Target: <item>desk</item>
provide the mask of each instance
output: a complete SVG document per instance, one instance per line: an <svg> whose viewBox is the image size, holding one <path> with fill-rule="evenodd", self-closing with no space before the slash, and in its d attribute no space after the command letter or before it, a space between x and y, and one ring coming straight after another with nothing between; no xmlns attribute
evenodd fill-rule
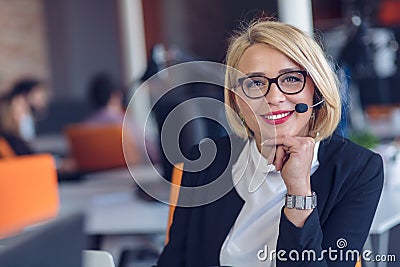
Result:
<svg viewBox="0 0 400 267"><path fill-rule="evenodd" d="M77 210L83 210L87 216L87 221L85 227L85 232L90 235L95 235L100 236L109 235L164 234L167 226L168 214L169 206L159 202L147 202L137 197L134 193L137 186L127 169L114 170L96 173L88 175L83 182L75 183L65 183L60 185L61 214ZM391 190L384 188L371 228L369 238L371 249L375 255L388 255L389 230L400 223L400 190ZM135 179L140 179L141 181L156 182L158 178L153 176L153 171L145 167L137 167L135 174ZM386 266L386 263L374 263L370 262L365 264L365 266Z"/></svg>
<svg viewBox="0 0 400 267"><path fill-rule="evenodd" d="M370 244L372 252L376 255L388 255L389 239L389 231L394 227L400 224L400 189L389 189L385 187L382 193L372 225L370 231L369 238L366 249ZM372 262L364 264L366 266L387 266L386 262ZM400 259L395 259L398 261ZM396 255L397 257L400 255Z"/></svg>
<svg viewBox="0 0 400 267"><path fill-rule="evenodd" d="M137 185L131 177L127 169L121 169L119 170L111 171L88 175L84 181L73 183L69 182L61 184L59 189L61 206L60 209L60 214L81 210L86 214L85 232L90 235L96 235L100 236L107 235L134 234L164 234L167 226L169 206L165 204L155 201L154 202L142 200L136 196L135 192ZM146 168L143 168L142 173L146 173ZM145 175L141 178L146 179Z"/></svg>
<svg viewBox="0 0 400 267"><path fill-rule="evenodd" d="M400 223L400 189L390 189L384 188L381 198L378 205L374 220L371 227L370 234L381 234L387 231L396 226Z"/></svg>
<svg viewBox="0 0 400 267"><path fill-rule="evenodd" d="M67 155L69 152L69 147L68 143L63 134L51 134L47 135L40 135L38 136L33 140L29 143L33 150L37 153L44 153L42 152L50 153L58 155Z"/></svg>

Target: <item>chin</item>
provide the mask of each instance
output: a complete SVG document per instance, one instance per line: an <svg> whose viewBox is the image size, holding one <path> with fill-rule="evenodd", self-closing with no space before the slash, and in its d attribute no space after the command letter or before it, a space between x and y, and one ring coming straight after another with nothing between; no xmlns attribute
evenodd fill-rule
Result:
<svg viewBox="0 0 400 267"><path fill-rule="evenodd" d="M297 132L287 131L276 131L276 136L288 136L293 137L298 136L302 136L301 134Z"/></svg>

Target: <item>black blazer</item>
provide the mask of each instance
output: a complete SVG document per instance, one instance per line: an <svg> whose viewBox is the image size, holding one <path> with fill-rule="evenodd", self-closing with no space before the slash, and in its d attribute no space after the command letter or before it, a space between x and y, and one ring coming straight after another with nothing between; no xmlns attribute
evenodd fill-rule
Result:
<svg viewBox="0 0 400 267"><path fill-rule="evenodd" d="M343 256L346 249L361 251L368 234L380 196L383 185L383 164L380 156L337 135L321 141L318 153L319 167L311 177L311 189L316 192L318 199L318 205L307 219L303 227L299 228L288 221L283 212L282 207L277 246L277 250L285 250L288 254L293 248L300 253L304 250L315 250L317 257L321 254L322 250L337 249L337 241L342 238L346 239L347 245L343 250ZM233 188L229 192L217 200L205 205L190 208L180 207L176 208L172 225L170 231L169 242L165 247L158 261L158 267L199 267L219 265L220 250L244 203L232 184L231 168L243 148L244 142L234 137L226 137L216 142L217 154L212 164L203 171L189 173L185 172L182 181L182 186L196 186L206 184L218 178ZM330 261L326 254L325 260L312 262L277 261L277 266L354 266L356 261ZM179 197L181 203L190 200L207 200L208 194L203 192L199 195L195 192L187 193L182 192ZM194 158L198 158L200 154L196 148ZM335 255L340 256L339 252Z"/></svg>

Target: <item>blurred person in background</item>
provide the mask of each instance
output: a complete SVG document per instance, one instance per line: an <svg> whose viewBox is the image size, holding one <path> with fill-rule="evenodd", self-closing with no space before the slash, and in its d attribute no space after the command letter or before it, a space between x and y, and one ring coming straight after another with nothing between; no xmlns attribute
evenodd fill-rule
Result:
<svg viewBox="0 0 400 267"><path fill-rule="evenodd" d="M30 154L34 153L20 133L21 126L24 122L25 118L30 115L30 109L28 104L26 100L22 95L18 95L14 96L8 94L0 98L0 137L4 138L13 150L16 155L23 155Z"/></svg>
<svg viewBox="0 0 400 267"><path fill-rule="evenodd" d="M27 100L35 94L30 95L33 91L26 94L20 92L18 88L17 92L13 90L11 92L5 95L0 98L0 137L6 141L15 154L17 156L34 154L35 152L27 141L26 138L26 132L24 132L24 127L26 127L27 122L26 118L32 117L32 110L33 106ZM63 179L65 177L69 177L71 173L73 173L77 170L76 163L69 157L59 159L57 166L58 175L59 179ZM35 100L31 103L39 104L35 107L37 111L41 111L41 108L45 108L44 102L40 101L36 102L37 96L33 97ZM28 127L33 127L30 123L29 121Z"/></svg>
<svg viewBox="0 0 400 267"><path fill-rule="evenodd" d="M93 112L83 121L86 123L97 123L104 124L108 123L115 124L122 124L124 116L123 97L123 92L121 88L114 82L110 76L104 73L98 74L90 81L88 95L89 101L93 108Z"/></svg>
<svg viewBox="0 0 400 267"><path fill-rule="evenodd" d="M40 119L44 117L45 113L48 103L48 90L46 85L44 82L34 78L25 78L16 82L9 94L10 99L17 99L21 97L25 99L26 104L28 107L22 118L20 118L19 123L19 134L21 138L28 142L33 140L36 136L36 122Z"/></svg>
<svg viewBox="0 0 400 267"><path fill-rule="evenodd" d="M91 124L110 124L123 125L125 113L125 108L123 104L124 96L124 92L119 84L107 73L97 73L92 79L89 85L88 98L93 108L93 112L84 121L84 123ZM134 121L130 121L127 125L128 132L132 135L132 143L127 146L125 152L130 154L129 158L135 163L143 162L143 158L146 152L150 154L151 158L151 149L145 150L143 146L139 146L140 142L143 140L144 136Z"/></svg>

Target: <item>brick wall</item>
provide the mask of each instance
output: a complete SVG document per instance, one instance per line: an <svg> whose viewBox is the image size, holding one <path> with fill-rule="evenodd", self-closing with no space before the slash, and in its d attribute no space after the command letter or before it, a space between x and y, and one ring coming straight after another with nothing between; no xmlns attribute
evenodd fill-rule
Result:
<svg viewBox="0 0 400 267"><path fill-rule="evenodd" d="M48 63L46 32L45 26L43 5L42 0L0 0L0 94L9 89L12 84L18 79L22 77L31 76L47 79L50 77Z"/></svg>

